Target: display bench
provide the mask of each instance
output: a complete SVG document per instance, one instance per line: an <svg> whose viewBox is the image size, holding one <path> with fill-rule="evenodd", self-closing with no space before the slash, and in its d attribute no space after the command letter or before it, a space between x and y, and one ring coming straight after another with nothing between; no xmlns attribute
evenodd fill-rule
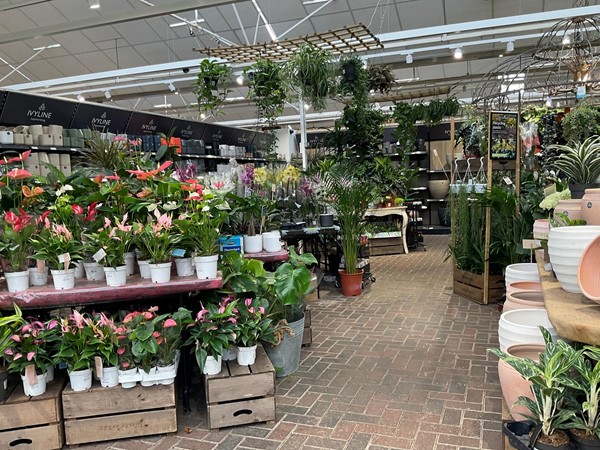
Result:
<svg viewBox="0 0 600 450"><path fill-rule="evenodd" d="M566 339L591 345L600 345L600 304L595 303L588 299L582 294L568 293L561 288L557 279L548 271L544 267L543 251L539 250L535 253L542 286L544 301L549 319L560 337Z"/></svg>
<svg viewBox="0 0 600 450"><path fill-rule="evenodd" d="M268 252L264 251L257 253L244 253L244 258L249 259L253 259L269 263L279 262L283 262L287 261L289 255L287 250L281 250L277 252Z"/></svg>
<svg viewBox="0 0 600 450"><path fill-rule="evenodd" d="M369 219L374 218L385 218L389 220L394 220L399 217L402 221L399 230L400 235L395 235L391 237L387 236L379 236L370 237L371 251L371 256L383 255L400 253L402 251L408 255L408 248L406 238L406 233L408 222L407 206L399 206L397 207L368 209L365 214L365 218Z"/></svg>
<svg viewBox="0 0 600 450"><path fill-rule="evenodd" d="M55 290L51 284L39 287L31 287L26 291L11 293L5 290L0 291L0 309L13 309L13 303L17 305L22 309L33 309L76 306L121 302L144 299L152 297L181 294L191 292L218 289L222 287L222 278L201 280L194 277L187 277L183 278L173 277L169 283L154 284L149 280L142 279L137 275L128 277L126 286L118 287L107 287L104 281L88 281L84 279L77 279L75 288L67 290Z"/></svg>

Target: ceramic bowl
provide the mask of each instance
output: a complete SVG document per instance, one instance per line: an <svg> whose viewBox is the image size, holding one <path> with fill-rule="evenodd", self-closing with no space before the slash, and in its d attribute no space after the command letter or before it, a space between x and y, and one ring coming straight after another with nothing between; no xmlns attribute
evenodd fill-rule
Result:
<svg viewBox="0 0 600 450"><path fill-rule="evenodd" d="M580 264L578 268L578 283L583 294L589 299L597 303L600 303L600 236L589 243L582 254Z"/></svg>

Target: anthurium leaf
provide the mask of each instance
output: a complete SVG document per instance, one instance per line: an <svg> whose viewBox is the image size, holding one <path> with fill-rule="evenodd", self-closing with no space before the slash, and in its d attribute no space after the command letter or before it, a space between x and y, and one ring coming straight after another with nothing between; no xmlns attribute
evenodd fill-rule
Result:
<svg viewBox="0 0 600 450"><path fill-rule="evenodd" d="M146 323L144 324L140 324L136 329L136 338L140 340L141 341L145 341L149 339L152 335L154 328L152 324L150 323Z"/></svg>
<svg viewBox="0 0 600 450"><path fill-rule="evenodd" d="M166 145L161 145L157 151L156 154L156 160L161 160L165 155L168 149L168 146Z"/></svg>

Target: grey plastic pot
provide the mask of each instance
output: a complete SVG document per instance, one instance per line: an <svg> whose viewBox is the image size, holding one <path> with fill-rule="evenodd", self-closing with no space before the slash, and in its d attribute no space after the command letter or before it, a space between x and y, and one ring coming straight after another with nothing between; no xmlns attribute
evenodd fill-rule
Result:
<svg viewBox="0 0 600 450"><path fill-rule="evenodd" d="M264 344L265 351L276 371L276 378L284 377L293 373L298 369L300 363L300 359L304 328L304 317L301 319L288 324L294 333L293 337L286 333L281 343L277 346L273 347L269 344Z"/></svg>

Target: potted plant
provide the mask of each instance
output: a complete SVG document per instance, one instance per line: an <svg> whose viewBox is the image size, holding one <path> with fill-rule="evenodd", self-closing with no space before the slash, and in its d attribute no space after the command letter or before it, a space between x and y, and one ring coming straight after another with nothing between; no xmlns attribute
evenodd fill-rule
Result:
<svg viewBox="0 0 600 450"><path fill-rule="evenodd" d="M231 91L226 84L230 79L232 72L231 68L227 65L210 59L203 59L200 63L200 68L196 82L196 95L198 102L198 108L201 113L216 115L227 96Z"/></svg>
<svg viewBox="0 0 600 450"><path fill-rule="evenodd" d="M315 111L319 111L325 108L327 98L332 96L333 92L333 83L335 68L333 64L333 57L329 52L311 44L305 44L296 51L286 65L286 66L292 86L297 86L301 97L303 101L309 103Z"/></svg>
<svg viewBox="0 0 600 450"><path fill-rule="evenodd" d="M134 311L127 314L123 319L122 324L126 329L127 337L131 344L131 353L137 366L143 377L144 373L148 375L154 372L158 362L159 341L161 337L157 323L164 319L156 314L158 307L152 307L145 311ZM127 367L131 366L128 363Z"/></svg>
<svg viewBox="0 0 600 450"><path fill-rule="evenodd" d="M237 302L228 299L221 301L220 305L209 304L205 307L201 305L202 309L198 313L195 320L187 329L190 335L185 345L193 344L195 348L194 352L197 363L202 373L209 375L213 375L218 374L221 370L221 358L224 351L234 344L236 335L236 319L234 313Z"/></svg>
<svg viewBox="0 0 600 450"><path fill-rule="evenodd" d="M60 331L60 338L58 352L54 357L56 363L61 362L66 363L70 381L71 389L75 391L83 391L91 388L92 378L92 367L98 354L98 347L102 345L102 341L96 336L93 318L87 314L72 310L71 315L59 319Z"/></svg>
<svg viewBox="0 0 600 450"><path fill-rule="evenodd" d="M267 126L271 127L276 125L276 120L283 112L287 98L287 80L282 65L269 59L259 59L245 71L248 81L248 92L247 97L255 103L259 118L264 120ZM248 76L251 72L252 76Z"/></svg>
<svg viewBox="0 0 600 450"><path fill-rule="evenodd" d="M166 213L161 214L159 210L155 208L154 215L155 220L143 225L137 222L135 230L137 245L143 249L142 251L148 255L148 259L151 278L153 283L165 283L170 281L171 265L171 258L172 252L176 244L182 240L181 236L175 234L175 230L172 225L172 220L170 215Z"/></svg>
<svg viewBox="0 0 600 450"><path fill-rule="evenodd" d="M4 357L9 360L9 371L19 373L22 381L25 395L36 396L45 393L49 366L52 360L49 350L49 344L53 339L53 335L56 331L56 320L45 324L37 319L33 318L27 321L18 321L22 324L10 337L10 342L4 352Z"/></svg>
<svg viewBox="0 0 600 450"><path fill-rule="evenodd" d="M31 248L30 239L36 230L33 220L33 216L29 215L21 208L18 214L11 211L6 212L2 220L2 227L0 230L0 255L2 267L7 283L8 292L17 292L27 290L29 286L28 258L31 252Z"/></svg>
<svg viewBox="0 0 600 450"><path fill-rule="evenodd" d="M35 238L31 238L31 243L35 252L33 259L42 260L49 264L53 279L55 289L70 289L74 287L75 279L75 269L70 269L71 263L81 261L83 257L83 246L73 236L72 232L64 225L57 223L51 223L47 222L47 227L44 227L41 232L37 234Z"/></svg>
<svg viewBox="0 0 600 450"><path fill-rule="evenodd" d="M238 197L238 211L241 212L243 227L245 231L243 237L245 253L257 253L261 252L263 248L262 231L262 224L264 223L261 219L263 216L263 209L265 200L256 195L251 195L247 197Z"/></svg>
<svg viewBox="0 0 600 450"><path fill-rule="evenodd" d="M370 65L367 70L368 74L368 90L374 92L378 91L382 94L387 94L396 84L396 79L390 66L386 65Z"/></svg>
<svg viewBox="0 0 600 450"><path fill-rule="evenodd" d="M265 298L257 297L253 298L249 297L239 301L236 308L237 312L235 316L236 320L236 336L235 342L237 349L237 364L246 366L254 364L256 356L256 350L259 340L268 341L272 339L271 319L267 317L267 308L270 304Z"/></svg>
<svg viewBox="0 0 600 450"><path fill-rule="evenodd" d="M532 399L523 396L518 399L516 404L527 407L531 413L528 418L538 425L542 432L529 444L540 450L569 450L569 437L564 430L576 414L568 408L563 408L569 378L579 355L566 343L561 340L553 343L549 331L540 326L547 347L544 352L540 353L538 362L525 358L517 358L509 355L498 349L489 349L492 353L506 362L521 374L526 380L531 381Z"/></svg>
<svg viewBox="0 0 600 450"><path fill-rule="evenodd" d="M580 142L573 142L569 145L561 145L557 144L549 146L549 151L558 151L559 155L554 161L554 168L564 174L567 178L569 182L569 187L572 199L579 199L583 197L586 189L600 186L597 182L598 177L600 177L600 136L591 136Z"/></svg>
<svg viewBox="0 0 600 450"><path fill-rule="evenodd" d="M266 352L277 371L277 377L283 377L295 372L299 366L304 328L304 310L305 306L304 299L306 295L312 292L311 281L312 274L307 267L317 264L317 260L311 253L297 254L292 246L289 251L288 261L279 265L274 274L267 274L269 301L268 315L273 321L274 325L273 329L274 335L271 342L263 339Z"/></svg>
<svg viewBox="0 0 600 450"><path fill-rule="evenodd" d="M24 322L20 308L15 303L14 306L15 314L0 316L0 402L4 401L7 384L8 373L6 365L7 358L5 355L6 350L9 348L14 341L11 338Z"/></svg>
<svg viewBox="0 0 600 450"><path fill-rule="evenodd" d="M113 319L109 318L105 313L95 313L92 319L92 327L96 338L98 342L95 359L96 376L100 381L102 387L115 387L118 383L118 372L119 356L117 352L119 345L119 341L117 331L117 327Z"/></svg>
<svg viewBox="0 0 600 450"><path fill-rule="evenodd" d="M340 271L342 289L343 295L360 295L362 288L362 270L357 269L359 242L359 238L364 228L364 216L369 204L374 197L374 191L371 185L366 181L359 182L355 176L351 165L341 162L333 166L323 177L323 184L327 193L329 205L336 213L340 229L339 239L343 255L345 259L345 269Z"/></svg>
<svg viewBox="0 0 600 450"><path fill-rule="evenodd" d="M160 334L158 342L157 363L157 373L166 373L170 371L173 375L173 380L175 375L175 366L178 359L179 350L182 345L182 333L188 325L193 323L190 311L180 306L178 310L172 313L162 315L155 319L155 328Z"/></svg>
<svg viewBox="0 0 600 450"><path fill-rule="evenodd" d="M572 108L564 116L561 123L564 139L571 145L581 142L592 136L597 135L600 125L600 112L597 107L581 101L579 104Z"/></svg>

